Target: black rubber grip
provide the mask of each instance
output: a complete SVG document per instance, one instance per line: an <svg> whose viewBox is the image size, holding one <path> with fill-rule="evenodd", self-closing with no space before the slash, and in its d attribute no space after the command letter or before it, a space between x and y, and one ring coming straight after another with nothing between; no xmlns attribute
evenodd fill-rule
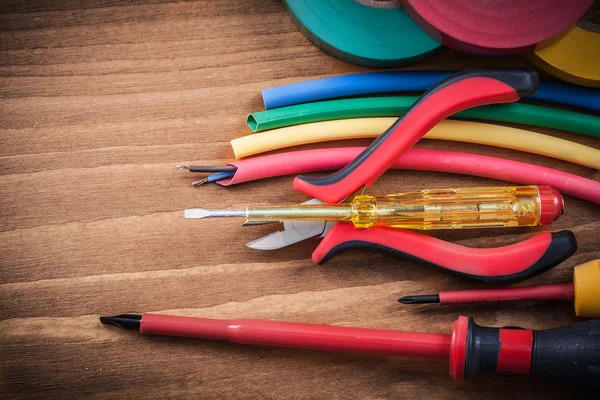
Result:
<svg viewBox="0 0 600 400"><path fill-rule="evenodd" d="M469 318L469 322L465 362L465 379L469 379L479 373L491 373L497 371L498 356L501 345L499 337L500 328L487 327L481 326L475 323L472 318Z"/></svg>
<svg viewBox="0 0 600 400"><path fill-rule="evenodd" d="M582 386L588 388L600 388L600 320L591 320L563 327L539 331L534 331L534 344L531 375L563 383Z"/></svg>

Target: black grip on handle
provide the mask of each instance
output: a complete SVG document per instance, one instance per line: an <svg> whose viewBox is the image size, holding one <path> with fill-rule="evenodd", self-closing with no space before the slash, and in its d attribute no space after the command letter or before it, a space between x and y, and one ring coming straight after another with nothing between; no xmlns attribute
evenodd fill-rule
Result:
<svg viewBox="0 0 600 400"><path fill-rule="evenodd" d="M536 71L532 70L513 69L495 68L490 68L486 71L488 75L480 74L483 76L487 76L491 78L497 79L511 86L519 95L522 98L530 95L536 93L539 87L539 77Z"/></svg>
<svg viewBox="0 0 600 400"><path fill-rule="evenodd" d="M568 326L534 332L534 345L532 362L531 375L564 383L583 386L587 388L600 388L600 319L573 324Z"/></svg>
<svg viewBox="0 0 600 400"><path fill-rule="evenodd" d="M414 238L415 233L405 233L401 230L393 230L375 227L368 230L355 229L348 224L337 224L332 230L321 242L313 254L312 258L315 263L322 264L328 261L336 255L349 250L364 250L374 252L428 266L435 267L464 278L479 282L496 284L514 282L530 278L542 273L559 264L575 253L577 249L577 242L574 234L570 230L551 233L551 240L548 246L534 263L530 265L524 265L520 271L514 273L492 274L486 264L493 264L502 254L478 258L480 265L477 273L468 273L462 272L448 264L441 265L416 255L410 246L416 246L415 242L410 242L409 238ZM433 252L440 252L445 250L438 245L443 241L427 236L428 248ZM462 247L463 254L467 254L477 259L480 249ZM501 248L506 252L508 248L519 247L527 242L527 241ZM519 248L519 252L533 251L532 247ZM447 259L452 259L452 253L448 253Z"/></svg>
<svg viewBox="0 0 600 400"><path fill-rule="evenodd" d="M464 379L469 379L477 373L488 373L497 371L498 357L501 345L499 337L500 328L496 328L480 326L474 322L472 318L469 318L465 364L465 372Z"/></svg>

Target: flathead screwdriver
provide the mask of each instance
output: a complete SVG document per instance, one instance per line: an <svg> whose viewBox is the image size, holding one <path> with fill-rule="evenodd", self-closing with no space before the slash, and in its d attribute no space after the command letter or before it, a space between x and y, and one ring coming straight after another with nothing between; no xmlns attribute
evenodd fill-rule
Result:
<svg viewBox="0 0 600 400"><path fill-rule="evenodd" d="M191 209L185 210L185 218L211 218L234 217L245 218L247 222L297 220L320 220L352 223L356 228L368 228L374 226L422 230L441 229L514 227L543 225L551 223L560 217L563 211L563 198L557 191L547 186L513 186L509 187L489 187L454 189L436 189L407 192L377 198L369 195L358 195L350 203L309 205L305 204L288 206L250 206L240 210L217 210Z"/></svg>

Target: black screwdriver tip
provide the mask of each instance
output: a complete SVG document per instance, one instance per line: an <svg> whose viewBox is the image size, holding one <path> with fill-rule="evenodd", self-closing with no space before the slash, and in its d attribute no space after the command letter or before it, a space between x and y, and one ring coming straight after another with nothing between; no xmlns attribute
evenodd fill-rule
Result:
<svg viewBox="0 0 600 400"><path fill-rule="evenodd" d="M437 295L420 295L406 296L399 299L398 302L402 303L403 304L422 304L435 303L439 303L440 301L439 295L435 294Z"/></svg>
<svg viewBox="0 0 600 400"><path fill-rule="evenodd" d="M139 330L142 317L141 315L127 314L120 314L122 315L110 316L111 317L101 316L99 321L103 324L116 326L125 329L135 330Z"/></svg>

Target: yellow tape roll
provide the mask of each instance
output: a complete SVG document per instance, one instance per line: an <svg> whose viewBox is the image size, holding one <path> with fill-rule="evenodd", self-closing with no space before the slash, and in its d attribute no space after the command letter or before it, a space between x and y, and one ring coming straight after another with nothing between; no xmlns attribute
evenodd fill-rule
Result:
<svg viewBox="0 0 600 400"><path fill-rule="evenodd" d="M596 1L580 22L558 41L537 51L529 56L530 60L541 69L562 80L579 85L591 87L600 88L600 1Z"/></svg>
<svg viewBox="0 0 600 400"><path fill-rule="evenodd" d="M466 142L512 149L542 155L567 161L597 169L600 169L600 150L565 140L525 130L496 125L464 121L444 120L435 126L424 138ZM370 138L379 136L398 119L393 117L381 117L379 118L357 118L311 123L275 129L238 138L230 141L237 159L273 150L306 144L345 139Z"/></svg>

